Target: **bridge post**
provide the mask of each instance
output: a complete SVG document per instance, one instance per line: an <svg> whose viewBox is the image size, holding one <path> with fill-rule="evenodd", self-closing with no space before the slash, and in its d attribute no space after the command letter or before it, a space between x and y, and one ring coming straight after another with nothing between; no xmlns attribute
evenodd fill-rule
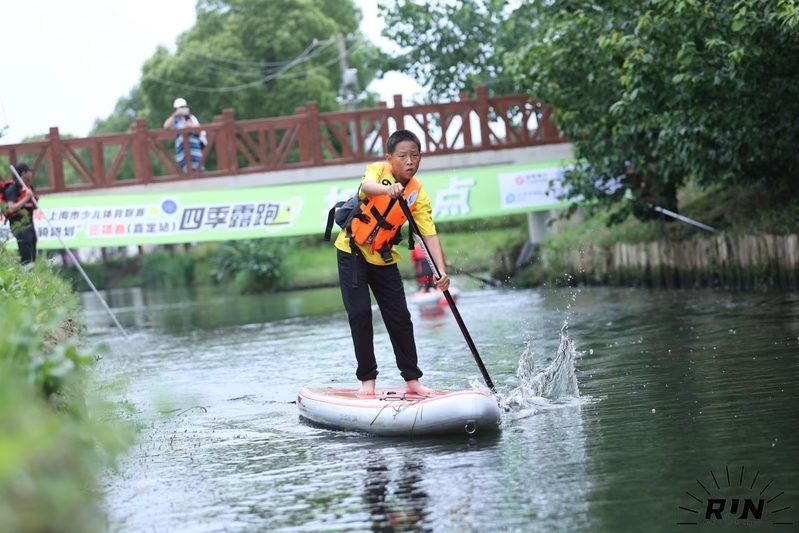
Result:
<svg viewBox="0 0 799 533"><path fill-rule="evenodd" d="M94 180L95 184L106 184L106 176L104 158L103 145L101 141L95 141L91 149L92 163Z"/></svg>
<svg viewBox="0 0 799 533"><path fill-rule="evenodd" d="M491 149L491 132L489 124L489 105L486 86L481 85L476 87L476 108L480 124L481 140L481 147L484 149Z"/></svg>
<svg viewBox="0 0 799 533"><path fill-rule="evenodd" d="M45 137L49 142L48 158L49 178L55 192L66 192L63 165L63 152L58 127L51 127L48 134Z"/></svg>
<svg viewBox="0 0 799 533"><path fill-rule="evenodd" d="M298 120L298 141L300 156L300 162L307 162L311 159L309 146L306 115L306 107L299 107L294 110ZM287 150L291 150L291 146L287 146Z"/></svg>
<svg viewBox="0 0 799 533"><path fill-rule="evenodd" d="M233 109L227 108L222 111L222 115L215 117L215 122L220 122L222 126L218 133L216 142L218 163L220 170L223 169L233 174L239 174L237 153L236 151L235 124L234 113Z"/></svg>
<svg viewBox="0 0 799 533"><path fill-rule="evenodd" d="M384 154L385 149L389 136L390 136L388 122L388 113L385 113L384 118L380 123L379 130L380 146L378 146L378 151L381 156ZM382 110L387 110L387 103L382 101L378 103L378 108ZM372 155L371 154L364 154L364 160L368 159Z"/></svg>
<svg viewBox="0 0 799 533"><path fill-rule="evenodd" d="M551 119L552 109L550 106L543 105L541 111L541 122L538 127L542 130L544 140L553 140L558 138L560 134L558 129Z"/></svg>
<svg viewBox="0 0 799 533"><path fill-rule="evenodd" d="M471 111L469 106L465 106L465 112L461 113L462 125L462 131L464 146L464 148L469 149L473 148L473 143L471 127ZM461 102L468 102L470 99L468 93L460 93L459 98Z"/></svg>
<svg viewBox="0 0 799 533"><path fill-rule="evenodd" d="M546 210L544 211L536 211L527 213L528 227L528 238L521 250L515 264L517 268L529 263L542 242L548 237L556 233L557 229L556 222L551 225L548 224L548 220L553 219L557 220L557 210Z"/></svg>
<svg viewBox="0 0 799 533"><path fill-rule="evenodd" d="M394 105L393 110L393 117L395 121L396 129L397 130L405 129L404 120L404 113L402 99L402 95L394 95L393 100Z"/></svg>
<svg viewBox="0 0 799 533"><path fill-rule="evenodd" d="M149 137L145 118L137 118L133 125L132 130L134 134L133 143L133 154L134 172L138 182L143 183L150 183L152 180L152 169L149 154Z"/></svg>
<svg viewBox="0 0 799 533"><path fill-rule="evenodd" d="M548 237L556 232L556 227L554 224L550 226L547 221L554 219L557 215L554 210L546 210L544 211L536 211L528 213L528 223L529 239L531 243L539 244Z"/></svg>
<svg viewBox="0 0 799 533"><path fill-rule="evenodd" d="M223 128L221 128L216 131L213 138L213 142L216 145L217 157L217 164L219 171L228 170L227 152L226 145L225 133ZM219 115L213 115L212 124L223 124L223 118L221 114ZM209 138L209 143L212 142Z"/></svg>
<svg viewBox="0 0 799 533"><path fill-rule="evenodd" d="M319 120L318 105L316 101L309 101L307 104L307 116L308 138L312 160L315 166L321 166L323 162L322 148L320 135Z"/></svg>

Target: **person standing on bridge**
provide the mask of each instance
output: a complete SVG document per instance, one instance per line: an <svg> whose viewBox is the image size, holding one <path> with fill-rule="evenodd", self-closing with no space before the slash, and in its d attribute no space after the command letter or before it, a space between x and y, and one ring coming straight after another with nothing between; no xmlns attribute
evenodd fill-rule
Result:
<svg viewBox="0 0 799 533"><path fill-rule="evenodd" d="M199 126L200 124L197 118L191 113L189 108L185 99L181 98L177 98L173 103L174 111L172 115L166 119L163 125L163 129L173 129L178 130L189 127ZM189 145L189 157L192 169L199 169L202 156L202 152L207 142L205 130L198 133L188 133ZM175 147L176 159L183 173L187 171L187 157L185 151L184 134L178 134L175 138Z"/></svg>
<svg viewBox="0 0 799 533"><path fill-rule="evenodd" d="M400 229L406 220L397 199L404 198L436 264L445 265L444 254L433 222L431 200L415 176L421 161L421 143L415 134L407 130L400 130L393 133L387 141L385 162L374 163L367 167L358 193L361 201L354 209L358 210L344 226L335 242L341 293L348 317L357 363L356 377L361 383L358 396L373 396L378 373L374 347L370 287L377 302L392 345L398 367L409 393L424 395L433 392L418 381L423 374L419 367L412 322L405 295L402 277L397 265L401 257L394 247L401 239ZM450 280L442 268L440 277L434 284L443 291L448 289ZM374 216L375 212L383 213L380 217Z"/></svg>

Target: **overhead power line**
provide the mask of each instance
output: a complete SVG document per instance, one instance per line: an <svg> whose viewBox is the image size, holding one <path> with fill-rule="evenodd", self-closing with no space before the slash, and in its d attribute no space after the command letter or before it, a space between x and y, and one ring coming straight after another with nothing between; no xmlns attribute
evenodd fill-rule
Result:
<svg viewBox="0 0 799 533"><path fill-rule="evenodd" d="M306 70L294 73L283 74L279 76L282 79L294 78L306 75L316 71L323 70L331 66L335 63L340 61L340 57L338 54L336 57L322 64L306 69ZM352 48L347 51L347 56L365 44L362 41L355 44Z"/></svg>
<svg viewBox="0 0 799 533"><path fill-rule="evenodd" d="M238 85L222 87L214 87L200 86L176 82L151 75L144 75L142 79L149 79L173 87L200 92L215 93L222 93L239 91L258 86L278 78L294 78L309 74L329 67L340 60L339 55L324 63L299 72L288 73L289 70L298 65L318 56L335 41L324 41L321 48L312 52L312 48L321 43L315 42L307 48L297 57L289 61L281 68L256 80ZM359 41L347 51L347 56L364 45L364 41Z"/></svg>
<svg viewBox="0 0 799 533"><path fill-rule="evenodd" d="M262 79L267 76L283 71L286 66L296 61L297 58L280 62L283 66L279 68L275 68L243 67L243 70L218 65L202 59L195 55L195 57L190 59L193 71L207 72L211 74L219 74L233 77L237 76L245 78L257 78ZM321 55L333 44L333 39L320 42L316 42L317 48L309 52L307 48L300 56L303 62L309 61Z"/></svg>
<svg viewBox="0 0 799 533"><path fill-rule="evenodd" d="M281 67L288 64L293 60L277 61L250 61L231 58L202 52L186 47L179 50L183 51L199 57L233 65L261 68L268 67ZM315 41L311 46L320 45L330 46L336 39L330 39L323 41Z"/></svg>
<svg viewBox="0 0 799 533"><path fill-rule="evenodd" d="M225 75L259 79L233 86L217 87L198 86L176 82L152 75L143 75L141 79L149 79L168 86L201 92L233 92L257 86L280 77L298 77L328 67L341 58L337 57L331 62L298 73L284 74L290 69L302 63L317 57L336 41L336 37L321 41L316 40L297 57L293 59L280 61L251 61L211 54L206 51L199 51L185 45L179 47L176 52L183 52L198 57L225 64L243 67L244 71L238 71L232 68L228 69L211 63L197 66L195 70ZM102 4L116 16L130 24L131 20L117 11L111 4ZM364 42L358 37L347 36L347 40L353 40L357 43L346 53L348 54L361 46ZM150 29L132 22L143 31L151 35L155 35ZM253 69L250 73L245 69Z"/></svg>

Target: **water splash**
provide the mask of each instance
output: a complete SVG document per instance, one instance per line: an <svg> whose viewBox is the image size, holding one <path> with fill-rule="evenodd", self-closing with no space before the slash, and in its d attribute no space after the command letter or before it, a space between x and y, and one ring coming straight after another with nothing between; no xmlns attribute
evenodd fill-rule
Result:
<svg viewBox="0 0 799 533"><path fill-rule="evenodd" d="M555 358L543 371L538 370L533 349L527 344L520 358L516 374L521 386L504 393L500 393L498 399L501 405L506 411L522 409L542 400L552 403L564 403L572 399L579 398L579 390L576 376L575 361L577 353L574 343L567 335L567 328L565 324L560 333L560 341Z"/></svg>

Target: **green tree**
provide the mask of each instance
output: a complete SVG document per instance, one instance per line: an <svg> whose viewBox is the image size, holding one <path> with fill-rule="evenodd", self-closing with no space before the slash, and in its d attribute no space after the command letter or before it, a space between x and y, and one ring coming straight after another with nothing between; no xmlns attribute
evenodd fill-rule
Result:
<svg viewBox="0 0 799 533"><path fill-rule="evenodd" d="M355 36L348 43L350 67L358 68L359 87L363 88L374 78L377 51L358 35L360 12L350 0L198 0L196 25L180 36L174 56L162 47L144 64L141 86L148 107L147 118L151 128L159 125L172 111L173 100L177 97L186 98L194 114L205 124L225 108L233 108L238 119L290 115L310 100L317 100L322 111L341 109L336 100L342 80L335 37L339 33Z"/></svg>
<svg viewBox="0 0 799 533"><path fill-rule="evenodd" d="M505 53L516 49L528 34L532 23L528 15L528 7L509 0L431 0L427 1L409 0L393 0L379 4L379 12L387 24L383 34L400 46L403 52L393 57L384 56L383 71L400 71L413 77L429 91L428 100L454 99L462 92L473 93L477 85L487 85L492 94L512 94L521 90L509 74L503 59Z"/></svg>
<svg viewBox="0 0 799 533"><path fill-rule="evenodd" d="M483 82L494 92L526 92L556 108L555 118L562 132L571 138L578 165L566 174L567 198L583 202L591 210L615 206L611 222L618 222L634 211L641 219L651 216L650 203L677 210L676 192L688 178L704 186L723 183L763 184L784 190L799 168L799 153L795 149L799 135L799 1L717 0L618 0L613 2L573 0L517 0L388 0L380 7L387 24L385 35L402 47L403 53L386 61L384 68L406 71L430 91L430 99L450 98Z"/></svg>
<svg viewBox="0 0 799 533"><path fill-rule="evenodd" d="M122 97L117 102L111 115L104 119L96 119L89 135L98 135L127 132L129 131L137 118L147 117L147 108L144 94L141 89L140 85L136 85L127 96ZM124 158L116 175L116 179L131 179L135 177L132 154L130 150ZM120 150L120 146L106 146L103 153L106 170L110 167Z"/></svg>
<svg viewBox="0 0 799 533"><path fill-rule="evenodd" d="M136 119L147 115L147 110L145 98L140 86L136 85L127 96L121 97L117 102L111 115L104 119L96 119L89 135L98 135L124 132L129 131Z"/></svg>
<svg viewBox="0 0 799 533"><path fill-rule="evenodd" d="M796 176L799 165L799 118L799 17L796 0L761 2L754 0L662 0L602 2L550 2L535 0L527 3L537 24L532 26L523 46L505 57L519 84L556 108L556 120L562 131L572 139L578 166L566 175L567 197L587 199L593 209L611 205L622 206L611 221L621 221L632 211L644 217L650 201L676 210L676 191L688 177L703 185L722 183L758 183L775 186ZM631 191L638 202L620 202Z"/></svg>
<svg viewBox="0 0 799 533"><path fill-rule="evenodd" d="M236 119L246 119L290 115L310 100L316 100L321 111L341 110L342 104L337 102L341 80L338 48L334 38L340 33L347 35L348 65L358 69L358 89L364 89L373 80L381 53L359 34L360 12L351 0L332 2L321 0L198 0L196 25L180 36L174 55L161 46L144 65L140 83L126 96L119 99L113 113L107 118L96 121L91 134L127 132L137 117L144 117L150 129L160 128L165 118L171 114L173 101L178 97L184 97L202 124L208 123L225 108L234 108ZM116 179L128 179L134 176L132 157L128 152L117 173ZM155 176L169 172L153 153L151 163ZM111 146L105 149L104 156L107 168L114 160L120 148ZM364 91L361 106L374 105L375 96ZM216 154L211 152L205 168L215 168ZM163 141L167 153L172 151L171 141ZM330 138L336 146L339 140Z"/></svg>
<svg viewBox="0 0 799 533"><path fill-rule="evenodd" d="M283 244L272 242L268 238L258 240L244 240L228 242L219 247L217 254L212 259L213 271L216 281L231 280L238 291L242 294L260 293L271 291L276 287L280 277L280 268L285 252Z"/></svg>

